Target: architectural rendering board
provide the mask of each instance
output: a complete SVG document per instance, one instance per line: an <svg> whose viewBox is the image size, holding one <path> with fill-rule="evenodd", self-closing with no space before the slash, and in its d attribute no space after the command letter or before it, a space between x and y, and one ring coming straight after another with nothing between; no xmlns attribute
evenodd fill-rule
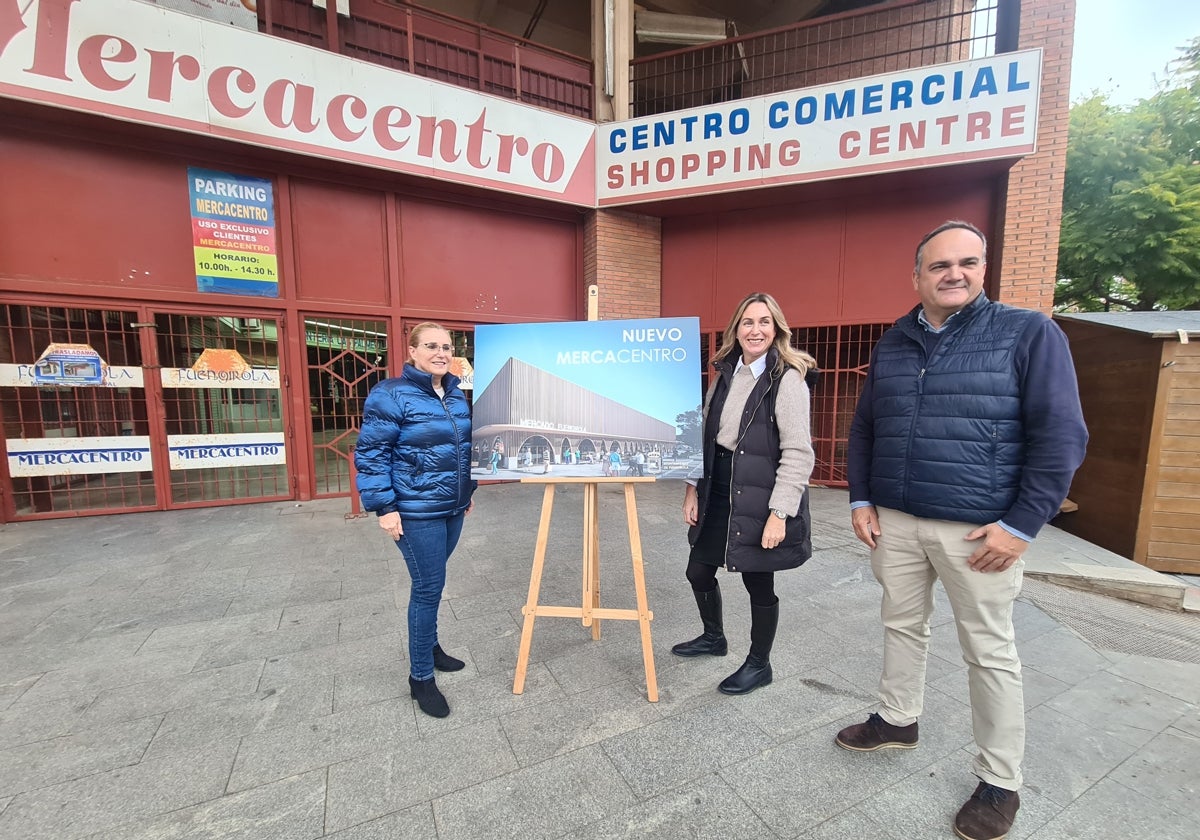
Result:
<svg viewBox="0 0 1200 840"><path fill-rule="evenodd" d="M567 476L626 475L684 478L700 441L681 439L681 429L696 429L698 424L685 422L685 416L700 409L701 395L699 321L695 318L484 325L476 327L473 431L476 472L501 479L551 473Z"/></svg>

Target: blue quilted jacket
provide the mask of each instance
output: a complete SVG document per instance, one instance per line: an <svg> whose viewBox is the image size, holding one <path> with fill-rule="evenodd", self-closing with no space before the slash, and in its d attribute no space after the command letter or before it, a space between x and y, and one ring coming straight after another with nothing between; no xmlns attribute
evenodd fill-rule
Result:
<svg viewBox="0 0 1200 840"><path fill-rule="evenodd" d="M399 377L387 379L372 388L365 402L362 426L355 450L358 489L365 509L380 515L395 511L403 518L430 519L457 515L468 508L476 483L471 478L471 422L469 406L456 377L448 373L441 378L445 396L440 399L433 389L431 376L406 363Z"/></svg>
<svg viewBox="0 0 1200 840"><path fill-rule="evenodd" d="M1084 456L1087 439L1073 365L1065 335L1045 314L991 302L983 294L949 320L932 356L926 353L926 332L917 320L918 306L886 333L876 347L851 429L848 464L851 502L865 501L920 517L983 524L999 521L1032 537L1055 515Z"/></svg>

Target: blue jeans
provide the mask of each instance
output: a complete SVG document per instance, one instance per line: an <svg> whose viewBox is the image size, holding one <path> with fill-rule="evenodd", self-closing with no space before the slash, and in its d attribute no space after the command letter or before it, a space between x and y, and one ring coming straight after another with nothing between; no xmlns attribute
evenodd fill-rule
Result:
<svg viewBox="0 0 1200 840"><path fill-rule="evenodd" d="M448 558L456 546L463 526L464 514L450 517L430 519L402 519L403 533L397 544L405 560L412 582L408 611L408 621L410 672L414 680L428 680L434 676L433 648L437 643L437 620L438 608L445 582Z"/></svg>

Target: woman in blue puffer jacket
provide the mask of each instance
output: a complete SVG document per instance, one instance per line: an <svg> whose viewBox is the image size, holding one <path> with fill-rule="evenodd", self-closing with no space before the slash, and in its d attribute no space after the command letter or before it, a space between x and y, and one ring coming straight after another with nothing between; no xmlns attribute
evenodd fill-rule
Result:
<svg viewBox="0 0 1200 840"><path fill-rule="evenodd" d="M387 379L372 388L366 400L360 434L355 448L356 483L365 509L376 513L380 527L396 542L406 562L412 582L408 611L410 692L423 712L435 717L447 717L450 708L434 681L434 670L455 671L464 668L464 662L443 652L437 640L437 616L449 557L458 542L465 515L471 511L476 482L471 479L471 425L469 405L450 369L453 349L448 331L436 323L424 322L412 328L409 339L409 359L399 377Z"/></svg>

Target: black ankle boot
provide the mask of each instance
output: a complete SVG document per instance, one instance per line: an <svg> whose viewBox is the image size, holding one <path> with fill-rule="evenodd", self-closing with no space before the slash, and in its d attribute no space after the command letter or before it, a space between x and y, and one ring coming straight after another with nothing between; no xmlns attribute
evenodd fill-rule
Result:
<svg viewBox="0 0 1200 840"><path fill-rule="evenodd" d="M439 671L450 672L461 670L465 667L465 662L444 652L439 643L434 645L433 652L433 660L435 669Z"/></svg>
<svg viewBox="0 0 1200 840"><path fill-rule="evenodd" d="M693 592L703 624L704 631L702 635L687 642L677 644L670 649L673 654L683 657L693 657L702 655L725 656L727 652L727 642L723 632L721 595L719 587L707 592Z"/></svg>
<svg viewBox="0 0 1200 840"><path fill-rule="evenodd" d="M448 716L450 711L448 704L445 698L437 687L435 681L432 677L427 680L420 681L414 680L410 675L409 680L411 696L417 700L419 706L424 713L436 718L444 718Z"/></svg>
<svg viewBox="0 0 1200 840"><path fill-rule="evenodd" d="M776 603L768 608L751 604L752 623L751 630L751 643L749 655L741 667L719 684L718 688L722 693L738 695L748 693L758 687L770 684L774 678L769 659L777 627L779 610L777 598Z"/></svg>

